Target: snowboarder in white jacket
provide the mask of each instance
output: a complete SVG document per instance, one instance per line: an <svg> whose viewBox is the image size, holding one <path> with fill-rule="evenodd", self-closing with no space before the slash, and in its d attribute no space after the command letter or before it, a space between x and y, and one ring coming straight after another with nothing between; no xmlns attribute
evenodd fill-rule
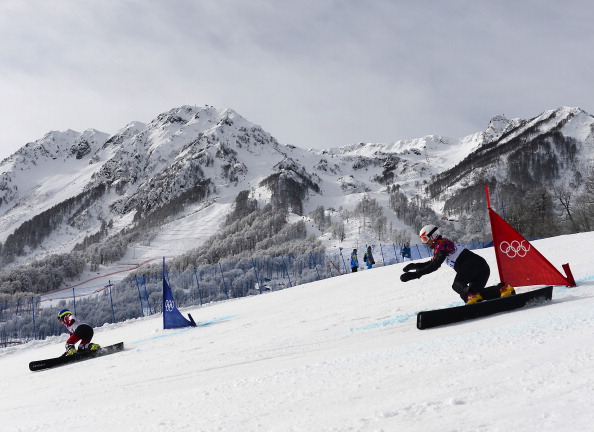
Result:
<svg viewBox="0 0 594 432"><path fill-rule="evenodd" d="M58 314L58 318L61 323L64 324L70 335L66 343L66 351L62 356L67 356L75 354L79 352L100 350L100 346L91 342L94 334L93 328L89 325L77 319L69 309L62 309ZM77 351L75 344L80 341Z"/></svg>
<svg viewBox="0 0 594 432"><path fill-rule="evenodd" d="M407 282L413 279L417 279L436 270L445 262L457 272L452 287L460 296L465 303L469 304L515 294L514 288L502 282L494 286L485 287L490 275L490 269L488 263L480 256L440 235L439 230L435 225L425 225L419 233L420 240L433 250L433 256L429 262L413 263L407 264L403 269L404 273L400 276L401 282Z"/></svg>

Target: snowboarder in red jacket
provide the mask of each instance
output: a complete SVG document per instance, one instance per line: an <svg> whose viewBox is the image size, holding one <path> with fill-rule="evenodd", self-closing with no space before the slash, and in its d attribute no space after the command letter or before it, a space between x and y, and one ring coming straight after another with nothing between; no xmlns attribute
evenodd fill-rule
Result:
<svg viewBox="0 0 594 432"><path fill-rule="evenodd" d="M490 275L490 269L488 263L480 256L440 235L439 229L434 225L426 225L420 231L419 236L422 242L433 250L433 256L430 261L426 262L407 264L403 269L404 273L399 277L404 283L435 271L445 262L457 272L452 287L460 296L465 303L469 304L515 294L514 288L502 282L494 286L485 287Z"/></svg>
<svg viewBox="0 0 594 432"><path fill-rule="evenodd" d="M91 343L94 333L93 327L77 319L69 309L62 309L58 314L59 321L63 323L70 335L66 343L66 351L62 356L67 356L75 354L78 352L93 351L100 349L100 346L94 343ZM77 351L75 344L80 341Z"/></svg>

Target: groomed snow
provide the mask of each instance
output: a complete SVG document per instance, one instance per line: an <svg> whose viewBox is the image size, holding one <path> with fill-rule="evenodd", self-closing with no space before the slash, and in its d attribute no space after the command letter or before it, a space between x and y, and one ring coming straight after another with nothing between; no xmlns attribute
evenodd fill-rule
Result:
<svg viewBox="0 0 594 432"><path fill-rule="evenodd" d="M578 282L578 288L555 287L552 303L445 327L421 331L415 328L415 314L420 310L460 304L450 285L455 273L446 267L419 280L403 284L398 279L403 264L346 275L277 292L185 310L203 325L192 329L163 330L161 315L97 328L95 342L106 345L124 340L125 352L34 374L27 369L29 361L62 354L65 336L0 350L3 390L0 396L3 431L44 432L53 430L116 431L418 431L463 432L492 431L587 431L594 425L594 347L591 342L594 325L593 268L590 254L594 232L537 241L533 244L558 268L568 261ZM498 276L492 248L479 251L492 264L492 283Z"/></svg>

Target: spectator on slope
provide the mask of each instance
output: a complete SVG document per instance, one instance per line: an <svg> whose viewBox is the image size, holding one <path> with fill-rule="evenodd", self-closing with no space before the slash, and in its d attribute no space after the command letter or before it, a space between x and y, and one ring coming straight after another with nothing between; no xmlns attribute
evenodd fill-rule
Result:
<svg viewBox="0 0 594 432"><path fill-rule="evenodd" d="M422 242L433 250L433 257L428 262L410 263L403 268L404 273L400 276L401 282L407 282L413 279L417 279L436 270L445 262L457 272L452 287L460 296L465 303L469 304L515 294L514 288L502 282L494 286L486 287L490 272L489 264L480 256L440 235L438 227L431 225L426 225L420 231L419 236Z"/></svg>
<svg viewBox="0 0 594 432"><path fill-rule="evenodd" d="M364 262L366 263L367 267L367 269L371 269L372 267L375 263L372 252L372 250L371 246L368 246L367 250L364 255Z"/></svg>
<svg viewBox="0 0 594 432"><path fill-rule="evenodd" d="M58 317L59 321L65 326L70 335L66 343L66 351L62 356L67 356L86 351L94 351L100 349L99 344L91 343L94 333L93 328L89 325L77 319L69 309L63 309L59 312ZM77 351L75 344L80 341Z"/></svg>
<svg viewBox="0 0 594 432"><path fill-rule="evenodd" d="M350 264L352 272L357 272L359 266L358 262L357 253L357 249L353 249L353 253L352 251L351 256Z"/></svg>
<svg viewBox="0 0 594 432"><path fill-rule="evenodd" d="M407 242L402 246L401 250L401 254L403 261L410 261L411 259L411 253L410 246L409 242Z"/></svg>

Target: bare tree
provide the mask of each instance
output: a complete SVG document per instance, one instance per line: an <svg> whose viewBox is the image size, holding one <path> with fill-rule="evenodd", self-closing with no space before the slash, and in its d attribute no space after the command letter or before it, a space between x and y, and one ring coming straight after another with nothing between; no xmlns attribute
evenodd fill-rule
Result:
<svg viewBox="0 0 594 432"><path fill-rule="evenodd" d="M574 192L569 188L565 186L559 186L554 188L553 189L553 194L555 198L561 206L571 226L572 232L579 232L579 227L576 221L575 221L573 212L574 210L574 205L573 201L574 197Z"/></svg>

